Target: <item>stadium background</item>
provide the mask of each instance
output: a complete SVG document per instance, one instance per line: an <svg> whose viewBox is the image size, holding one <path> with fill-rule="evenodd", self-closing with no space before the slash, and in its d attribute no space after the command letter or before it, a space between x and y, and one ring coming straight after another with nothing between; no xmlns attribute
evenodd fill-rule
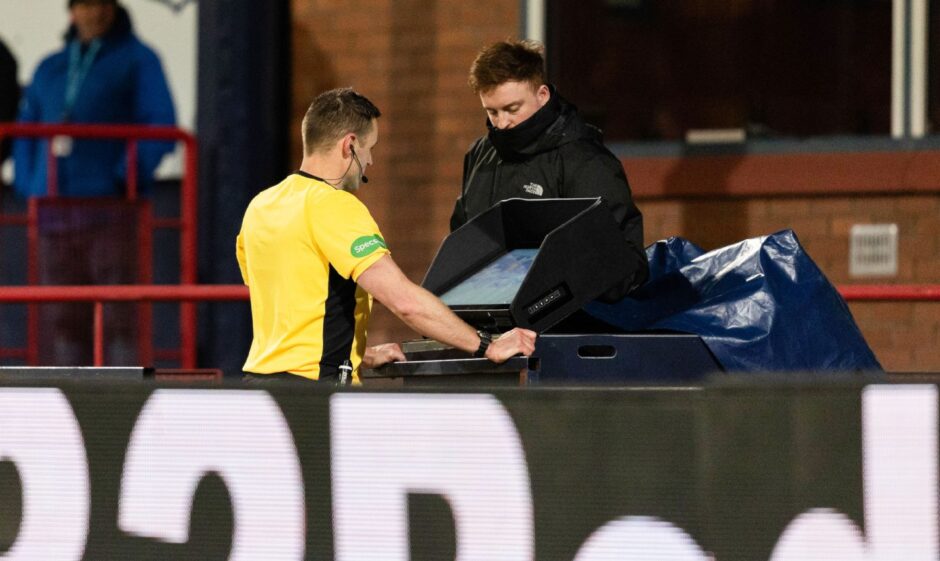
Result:
<svg viewBox="0 0 940 561"><path fill-rule="evenodd" d="M831 113L863 113L872 124L866 131L835 121L828 133L795 135L703 150L673 137L650 141L647 133L607 140L623 161L646 222L646 242L679 235L709 249L790 227L833 283L940 283L940 150L928 131L940 108L934 75L930 76L926 138L915 138L905 130L899 139L889 138L887 122L891 99L888 87L891 1L774 3L683 1L667 6L642 0L581 3L494 1L468 3L424 0L308 0L184 2L128 0L132 12L145 5L196 12L196 73L191 93L196 116L191 118L200 146L200 283L240 283L231 248L241 215L250 197L296 167L300 154L299 119L313 95L328 88L351 85L367 94L383 109L382 137L368 186L360 192L389 241L397 261L412 279L420 280L447 228L448 217L459 190L463 153L484 128L479 102L466 86L467 67L482 44L507 37L541 34L549 47L549 74L565 95L592 115L604 116L582 97L601 80L623 74L634 81L622 85L620 108L630 118L648 118L649 100L661 96L674 105L708 103L711 92L701 87L709 78L730 88L753 89L730 47L747 48L754 36L735 34L735 23L758 5L784 6L794 18L782 31L828 26L830 34L799 33L779 44L797 59L818 56L831 46L843 62L814 71L768 57L765 66L777 71L776 83L789 84L807 74ZM940 303L852 303L851 308L868 341L886 369L893 371L936 371L940 366ZM708 61L712 76L687 66L667 93L632 65L618 65L612 52L649 48L640 58L657 65L656 51L671 43L639 32L628 23L656 8L672 17L676 31L710 29L700 45L715 47ZM237 372L250 338L250 318L243 302L200 305L200 364ZM899 273L893 278L850 278L848 268L849 230L853 224L896 223L899 229ZM371 331L374 341L410 339L413 335L379 305ZM705 127L727 126L737 116L735 106L714 98ZM169 49L178 39L149 39L169 68L178 63ZM597 45L619 24L636 33L636 40ZM929 12L928 30L938 29L938 8ZM640 15L633 19L612 17L626 10ZM601 125L616 125L609 111ZM539 8L544 10L546 25L540 30ZM875 83L853 79L875 75ZM938 40L927 45L935 53Z"/></svg>

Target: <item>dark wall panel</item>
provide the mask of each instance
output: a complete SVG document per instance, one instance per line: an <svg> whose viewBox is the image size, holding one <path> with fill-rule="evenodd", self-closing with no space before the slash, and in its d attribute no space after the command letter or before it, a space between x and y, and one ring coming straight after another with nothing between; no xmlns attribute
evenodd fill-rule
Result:
<svg viewBox="0 0 940 561"><path fill-rule="evenodd" d="M218 0L199 3L198 128L200 156L199 245L199 279L201 283L241 283L234 251L234 244L245 208L255 194L278 181L288 171L286 133L289 102L290 13L288 0L257 2L250 0ZM248 303L203 304L200 309L199 363L223 369L229 375L239 374L250 343L251 323Z"/></svg>

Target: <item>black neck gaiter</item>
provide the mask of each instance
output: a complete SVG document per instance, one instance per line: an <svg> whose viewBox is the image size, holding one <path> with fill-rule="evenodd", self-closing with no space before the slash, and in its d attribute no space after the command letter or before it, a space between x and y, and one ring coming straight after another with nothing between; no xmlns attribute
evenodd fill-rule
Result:
<svg viewBox="0 0 940 561"><path fill-rule="evenodd" d="M559 116L561 112L561 105L553 88L549 101L525 121L512 128L506 129L496 129L487 119L487 126L489 130L488 136L500 157L505 160L518 160L525 156L525 149L531 146Z"/></svg>

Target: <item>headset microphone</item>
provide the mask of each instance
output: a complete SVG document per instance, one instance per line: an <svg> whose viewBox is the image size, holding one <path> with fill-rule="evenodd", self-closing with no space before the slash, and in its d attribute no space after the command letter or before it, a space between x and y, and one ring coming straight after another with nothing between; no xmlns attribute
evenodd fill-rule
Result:
<svg viewBox="0 0 940 561"><path fill-rule="evenodd" d="M355 152L354 146L350 143L350 148L351 154L355 160L357 164L360 169L361 180L363 184L367 184L369 180L364 173L364 169Z"/></svg>

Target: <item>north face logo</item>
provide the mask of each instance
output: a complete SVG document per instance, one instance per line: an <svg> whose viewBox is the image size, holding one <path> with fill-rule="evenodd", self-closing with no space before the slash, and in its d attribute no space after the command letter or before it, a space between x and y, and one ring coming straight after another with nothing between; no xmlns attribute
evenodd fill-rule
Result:
<svg viewBox="0 0 940 561"><path fill-rule="evenodd" d="M538 196L543 196L544 190L542 186L538 184L534 183L529 183L523 186L523 190L530 194Z"/></svg>

